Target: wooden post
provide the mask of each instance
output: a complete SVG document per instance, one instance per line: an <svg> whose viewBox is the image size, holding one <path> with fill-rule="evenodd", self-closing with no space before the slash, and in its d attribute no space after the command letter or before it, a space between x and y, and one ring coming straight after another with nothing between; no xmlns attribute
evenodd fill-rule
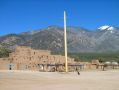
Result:
<svg viewBox="0 0 119 90"><path fill-rule="evenodd" d="M68 72L68 68L67 55L67 40L66 27L66 12L64 10L64 42L65 54L65 72Z"/></svg>

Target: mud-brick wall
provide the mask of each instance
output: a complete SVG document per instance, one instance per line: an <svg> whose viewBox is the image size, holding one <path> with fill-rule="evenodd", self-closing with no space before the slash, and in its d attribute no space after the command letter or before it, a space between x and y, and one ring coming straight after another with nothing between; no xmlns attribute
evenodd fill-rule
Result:
<svg viewBox="0 0 119 90"><path fill-rule="evenodd" d="M9 70L9 66L10 62L8 59L9 58L0 58L0 70Z"/></svg>

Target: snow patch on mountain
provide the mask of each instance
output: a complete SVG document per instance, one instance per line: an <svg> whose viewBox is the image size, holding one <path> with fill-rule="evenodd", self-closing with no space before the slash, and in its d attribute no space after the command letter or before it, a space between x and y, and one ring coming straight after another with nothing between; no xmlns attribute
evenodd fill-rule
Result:
<svg viewBox="0 0 119 90"><path fill-rule="evenodd" d="M114 27L106 25L104 26L102 26L97 29L101 30L114 30Z"/></svg>

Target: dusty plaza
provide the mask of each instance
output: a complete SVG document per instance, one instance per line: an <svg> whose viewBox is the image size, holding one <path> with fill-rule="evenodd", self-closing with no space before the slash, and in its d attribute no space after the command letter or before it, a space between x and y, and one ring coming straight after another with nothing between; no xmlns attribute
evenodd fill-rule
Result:
<svg viewBox="0 0 119 90"><path fill-rule="evenodd" d="M99 71L83 71L82 70L81 75L77 75L77 73L75 72L66 73L54 72L40 72L34 71L36 72L30 71L11 71L1 70L0 73L0 90L119 90L119 70Z"/></svg>
<svg viewBox="0 0 119 90"><path fill-rule="evenodd" d="M51 51L43 50L35 50L28 47L20 46L15 49L15 52L10 53L9 57L7 58L1 58L0 63L0 90L74 90L72 89L79 90L119 90L119 65L114 63L108 64L104 71L103 68L105 65L101 63L100 64L98 60L92 60L92 62L78 62L74 61L74 59L68 57L68 66L69 72L64 72L65 68L65 64L64 66L65 61L64 56L58 55L53 55L49 52ZM79 72L80 74L77 73Z"/></svg>

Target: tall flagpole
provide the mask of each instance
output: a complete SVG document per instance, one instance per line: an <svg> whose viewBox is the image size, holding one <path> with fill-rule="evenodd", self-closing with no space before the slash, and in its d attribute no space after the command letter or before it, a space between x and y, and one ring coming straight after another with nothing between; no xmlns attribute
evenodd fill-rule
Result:
<svg viewBox="0 0 119 90"><path fill-rule="evenodd" d="M68 68L67 55L67 40L66 27L66 12L64 10L64 42L65 54L65 72L68 72Z"/></svg>

